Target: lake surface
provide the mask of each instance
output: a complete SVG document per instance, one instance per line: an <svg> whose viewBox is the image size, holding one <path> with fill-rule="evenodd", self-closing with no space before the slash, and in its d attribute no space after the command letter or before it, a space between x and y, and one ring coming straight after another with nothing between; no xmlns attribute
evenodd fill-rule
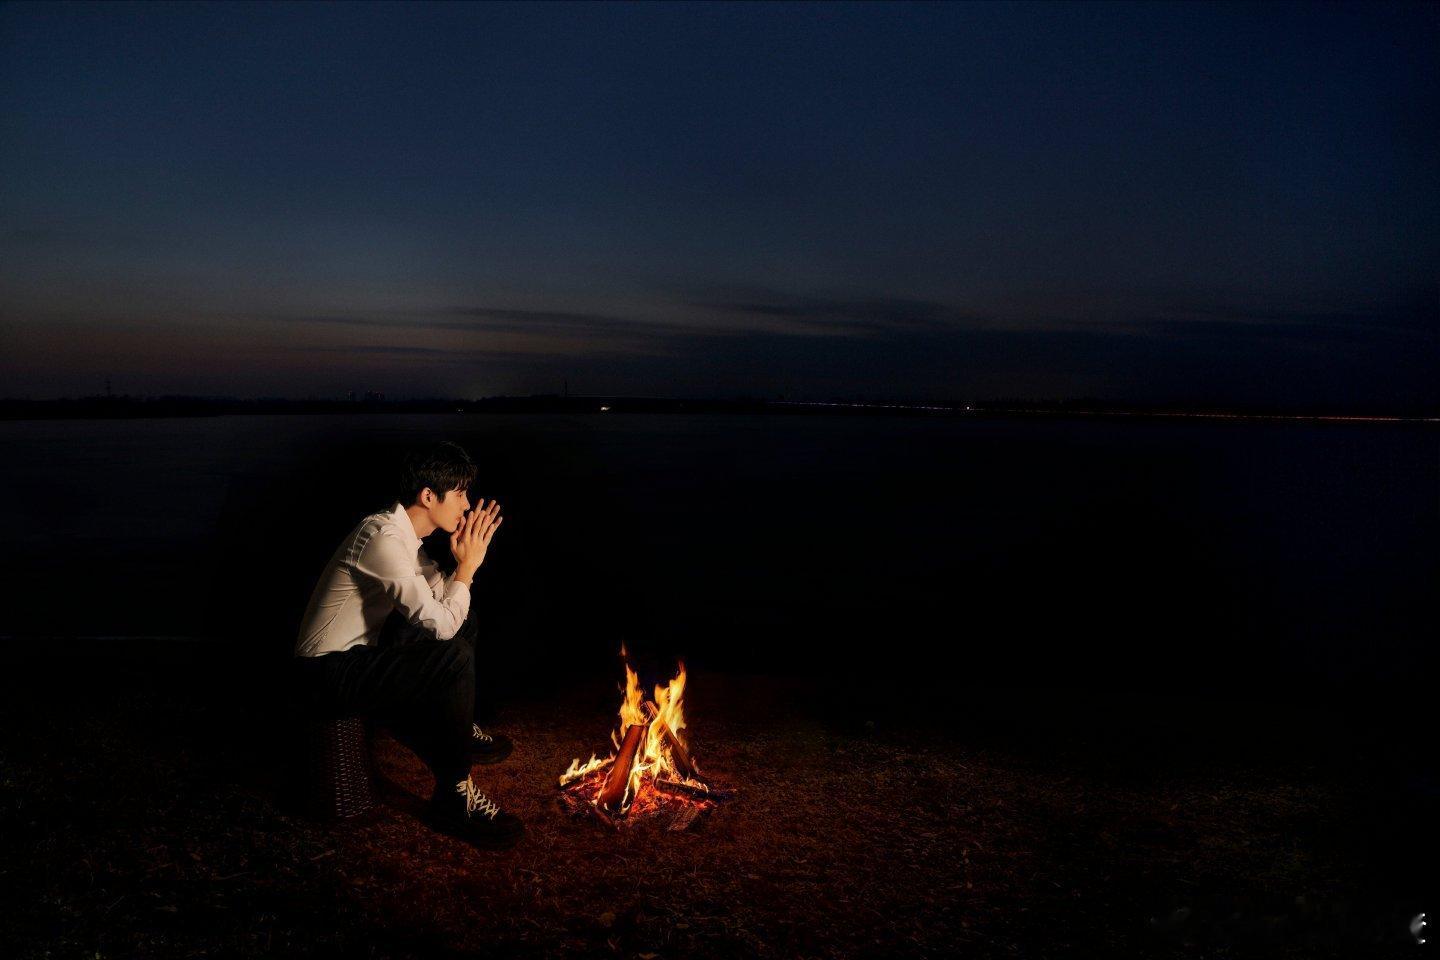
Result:
<svg viewBox="0 0 1440 960"><path fill-rule="evenodd" d="M391 502L390 472L407 443L445 437L462 443L481 466L476 493L501 499L507 520L476 583L500 669L527 674L603 668L623 640L650 655L732 670L838 672L926 697L949 685L1025 682L1219 691L1412 678L1431 667L1440 554L1440 433L1425 425L779 416L366 416L0 422L0 483L10 508L3 573L11 588L0 631L14 642L82 636L181 636L234 641L269 653L289 646L312 584L335 545L362 515Z"/></svg>

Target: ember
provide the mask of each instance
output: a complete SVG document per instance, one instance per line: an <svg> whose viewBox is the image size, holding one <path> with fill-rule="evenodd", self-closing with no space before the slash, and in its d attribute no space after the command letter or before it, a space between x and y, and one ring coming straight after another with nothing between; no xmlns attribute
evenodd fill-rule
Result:
<svg viewBox="0 0 1440 960"><path fill-rule="evenodd" d="M608 823L663 814L670 822L670 829L683 829L718 801L718 793L704 780L684 740L685 719L682 704L687 675L682 662L675 677L666 684L655 686L652 700L644 700L636 671L626 662L626 683L617 728L611 735L614 751L601 760L592 754L588 762L574 760L559 780L563 799L573 812L593 811Z"/></svg>

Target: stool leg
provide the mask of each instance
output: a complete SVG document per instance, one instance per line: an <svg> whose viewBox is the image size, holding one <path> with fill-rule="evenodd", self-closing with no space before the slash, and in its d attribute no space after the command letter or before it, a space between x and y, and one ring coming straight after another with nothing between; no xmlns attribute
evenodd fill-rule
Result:
<svg viewBox="0 0 1440 960"><path fill-rule="evenodd" d="M332 720L318 721L310 725L307 735L309 760L308 791L309 806L313 814L322 819L347 819L368 812L374 806L374 790L364 721L356 716Z"/></svg>

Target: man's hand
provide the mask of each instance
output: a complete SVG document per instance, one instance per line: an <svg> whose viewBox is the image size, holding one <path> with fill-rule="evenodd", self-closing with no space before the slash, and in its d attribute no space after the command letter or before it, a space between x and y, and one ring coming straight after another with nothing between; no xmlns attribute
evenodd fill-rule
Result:
<svg viewBox="0 0 1440 960"><path fill-rule="evenodd" d="M484 560L491 539L503 520L498 502L492 501L487 509L483 498L479 504L465 515L450 539L450 545L457 564L455 579L468 584Z"/></svg>

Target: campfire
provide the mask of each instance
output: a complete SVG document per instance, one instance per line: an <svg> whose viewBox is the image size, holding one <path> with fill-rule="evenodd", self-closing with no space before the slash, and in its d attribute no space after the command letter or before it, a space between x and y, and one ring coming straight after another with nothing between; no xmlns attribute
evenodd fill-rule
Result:
<svg viewBox="0 0 1440 960"><path fill-rule="evenodd" d="M626 660L626 682L617 726L611 735L613 751L602 759L593 754L587 763L576 759L559 779L562 799L573 813L593 812L609 824L661 817L668 819L670 829L684 829L721 798L703 777L684 739L685 719L682 703L687 677L683 661L669 683L655 686L652 699L644 699L637 673Z"/></svg>

